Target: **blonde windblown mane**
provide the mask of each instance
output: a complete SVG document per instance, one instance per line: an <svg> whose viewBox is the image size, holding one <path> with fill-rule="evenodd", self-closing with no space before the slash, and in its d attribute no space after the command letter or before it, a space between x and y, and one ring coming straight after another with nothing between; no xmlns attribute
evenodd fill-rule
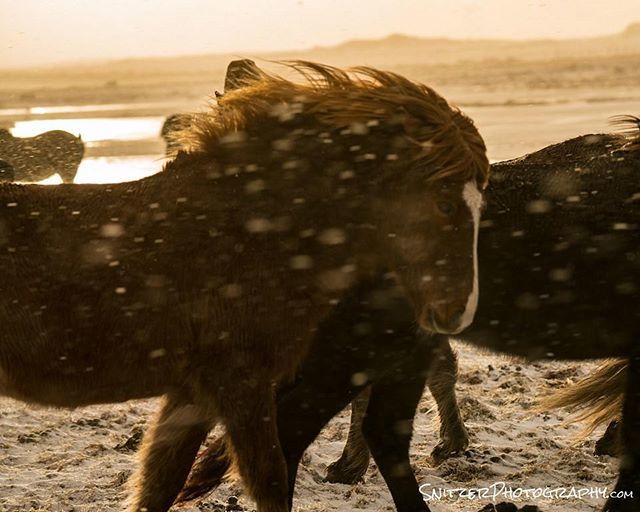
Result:
<svg viewBox="0 0 640 512"><path fill-rule="evenodd" d="M283 63L303 77L301 83L263 72L237 89L224 94L206 114L194 116L190 128L181 136L183 145L191 153L215 154L220 143L233 134L238 134L266 121L286 122L301 114L309 115L330 129L348 129L366 132L371 125L394 124L409 143L410 158L423 164L430 179L455 178L467 180L474 179L483 187L487 184L490 166L486 156L486 147L472 121L429 87L409 80L397 74L366 67L351 68L345 71L334 67L303 61Z"/></svg>
<svg viewBox="0 0 640 512"><path fill-rule="evenodd" d="M626 151L640 152L640 117L629 115L622 115L612 117L612 124L619 126L621 128L621 132L625 134L629 140L623 149L628 150Z"/></svg>

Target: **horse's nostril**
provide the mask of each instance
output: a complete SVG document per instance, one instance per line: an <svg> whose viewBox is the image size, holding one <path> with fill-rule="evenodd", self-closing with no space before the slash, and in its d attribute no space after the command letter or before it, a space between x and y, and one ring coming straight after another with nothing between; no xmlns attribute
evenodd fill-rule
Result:
<svg viewBox="0 0 640 512"><path fill-rule="evenodd" d="M439 306L425 307L420 315L418 319L418 323L424 330L436 333L449 334L456 334L461 331L462 321L464 314L464 310L458 308L452 311L448 305L441 305Z"/></svg>
<svg viewBox="0 0 640 512"><path fill-rule="evenodd" d="M436 332L448 332L450 323L450 319L443 315L442 312L436 309L431 310L431 322Z"/></svg>

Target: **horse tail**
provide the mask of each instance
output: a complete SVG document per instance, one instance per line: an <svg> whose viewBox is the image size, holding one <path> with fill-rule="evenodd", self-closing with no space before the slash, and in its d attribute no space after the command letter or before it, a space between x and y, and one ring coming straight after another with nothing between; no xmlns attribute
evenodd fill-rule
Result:
<svg viewBox="0 0 640 512"><path fill-rule="evenodd" d="M173 504L180 504L197 499L207 494L215 489L225 481L234 478L236 473L234 451L226 435L217 438L200 454L189 476L187 481Z"/></svg>
<svg viewBox="0 0 640 512"><path fill-rule="evenodd" d="M573 385L564 388L542 399L536 410L546 410L558 408L567 408L578 413L574 421L588 421L587 428L579 436L585 437L592 433L597 427L620 417L627 377L628 360L624 359L612 359L605 362L592 373Z"/></svg>

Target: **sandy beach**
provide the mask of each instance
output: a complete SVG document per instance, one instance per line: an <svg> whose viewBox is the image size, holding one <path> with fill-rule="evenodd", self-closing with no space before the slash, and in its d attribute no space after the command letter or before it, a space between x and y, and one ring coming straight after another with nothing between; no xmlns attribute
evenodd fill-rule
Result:
<svg viewBox="0 0 640 512"><path fill-rule="evenodd" d="M576 437L583 427L564 423L568 415L560 410L542 414L531 411L536 398L584 376L595 367L595 363L564 363L550 362L530 364L482 352L458 342L456 346L460 359L460 376L457 389L461 408L471 439L468 451L435 467L430 465L429 454L437 442L439 426L433 398L426 392L419 406L412 446L412 461L420 484L429 484L435 489L482 487L502 482L513 488L533 489L549 487L612 488L616 478L617 460L611 457L593 455L594 442L600 431L579 442ZM133 470L136 456L132 448L157 408L157 400L135 401L122 404L89 407L72 411L46 409L0 398L0 486L2 493L0 508L1 512L120 512L126 489L126 480ZM352 485L322 483L327 466L340 455L348 429L348 411L344 411L329 424L304 456L298 478L294 510L301 512L349 512L355 510L386 512L394 509L384 482L372 463L362 482ZM222 511L229 496L238 496L242 510L252 511L252 502L244 497L241 484L227 484L199 503L178 509L185 512ZM544 512L594 512L600 509L601 499L534 501ZM430 503L433 512L476 512L490 500L449 500ZM535 500L518 500L497 496L496 501L510 501L524 505Z"/></svg>

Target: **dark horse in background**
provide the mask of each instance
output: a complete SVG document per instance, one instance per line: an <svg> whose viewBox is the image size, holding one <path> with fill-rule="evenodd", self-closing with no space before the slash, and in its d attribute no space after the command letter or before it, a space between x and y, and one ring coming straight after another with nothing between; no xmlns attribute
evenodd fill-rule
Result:
<svg viewBox="0 0 640 512"><path fill-rule="evenodd" d="M518 159L493 165L479 241L480 290L481 298L474 323L459 338L476 345L532 359L573 359L627 356L621 435L623 455L616 490L633 491L633 499L609 500L604 507L606 511L629 512L639 510L640 472L640 313L637 306L640 295L640 121L630 117L626 120L634 129L630 140L619 135L589 135L572 139ZM454 399L455 363L446 335L426 336L412 330L409 305L400 298L389 309L378 308L375 297L389 285L382 274L343 299L336 314L322 324L309 357L304 362L295 385L281 391L278 402L278 424L281 443L291 469L290 482L295 481L295 469L302 454L329 419L369 386L371 397L354 401L349 440L341 459L329 468L331 481L354 481L368 468L368 445L400 512L429 511L411 477L408 452L413 416L427 376L432 392L440 381L441 393L434 393L441 416L443 441L453 436L466 440ZM180 499L192 499L218 484L233 462L220 437L201 456ZM420 360L422 346L436 342L437 350ZM324 369L330 365L334 369L329 380Z"/></svg>
<svg viewBox="0 0 640 512"><path fill-rule="evenodd" d="M266 74L255 84L230 93L192 127L187 148L160 173L136 182L101 185L0 185L1 262L0 287L0 393L27 402L69 407L164 395L162 410L144 438L130 511L166 512L182 487L201 443L215 423L225 424L241 475L260 512L285 512L288 508L287 464L278 441L275 386L291 379L308 350L318 325L351 289L386 271L394 271L395 280L376 298L378 305L391 304L405 292L412 302L412 318L429 330L454 334L471 324L477 303L477 241L482 194L490 170L483 141L470 119L429 88L394 74L367 68L347 72L311 63L294 64L308 79L299 84Z"/></svg>
<svg viewBox="0 0 640 512"><path fill-rule="evenodd" d="M6 129L0 127L0 158L10 164L14 171L13 181L30 182L41 181L57 173L62 179L64 183L72 183L84 154L84 144L81 139L67 132L59 130L49 131L33 137L23 138L15 137Z"/></svg>

